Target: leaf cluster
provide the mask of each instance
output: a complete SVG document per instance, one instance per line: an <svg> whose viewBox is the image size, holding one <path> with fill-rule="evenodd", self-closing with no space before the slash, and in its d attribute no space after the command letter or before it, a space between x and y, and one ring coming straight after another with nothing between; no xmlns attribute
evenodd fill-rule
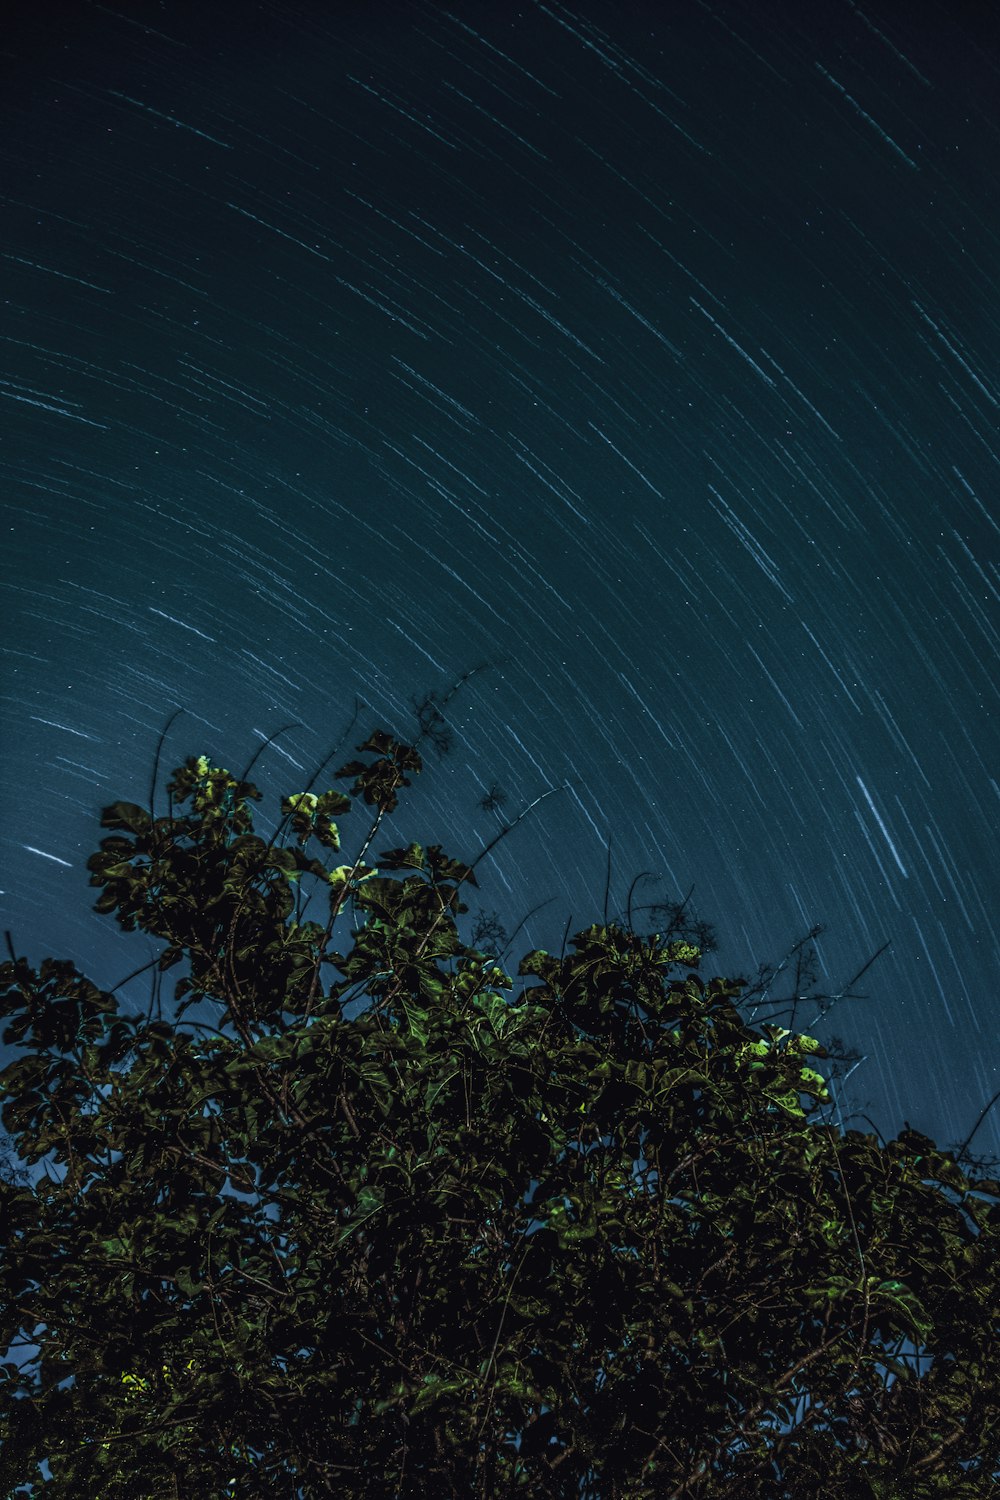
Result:
<svg viewBox="0 0 1000 1500"><path fill-rule="evenodd" d="M1000 1183L964 1172L953 1156L911 1131L890 1142L832 1126L820 1042L776 1026L752 1027L739 1009L745 980L703 979L695 944L610 923L579 930L560 956L535 949L511 977L495 954L462 942L457 926L473 867L419 843L366 855L421 757L380 730L336 774L351 790L290 794L270 840L253 831L257 788L198 757L174 772L166 818L121 801L103 813L108 835L89 863L99 911L162 942L156 977L178 970L167 1013L136 1014L60 960L0 966L0 1014L19 1055L0 1075L5 1129L37 1180L2 1180L0 1475L19 1496L405 1496L654 1497L986 1497L1000 1468L996 1344L1000 1303ZM352 863L334 866L340 818L361 802L375 813Z"/></svg>

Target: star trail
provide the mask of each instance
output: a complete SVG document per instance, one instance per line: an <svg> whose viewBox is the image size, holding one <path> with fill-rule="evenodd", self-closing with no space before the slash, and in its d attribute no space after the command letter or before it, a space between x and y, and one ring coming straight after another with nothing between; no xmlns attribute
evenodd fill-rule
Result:
<svg viewBox="0 0 1000 1500"><path fill-rule="evenodd" d="M669 3L303 3L42 3L20 7L2 47L0 463L3 477L2 923L28 958L68 957L111 986L150 955L92 911L85 866L105 803L146 798L158 735L176 708L162 767L202 753L238 772L277 729L292 723L253 767L267 796L296 791L338 743L341 762L374 726L416 736L415 703L481 665L447 705L451 753L428 759L386 842L417 838L467 859L543 792L556 787L482 863L470 913L495 911L515 937L511 959L602 917L610 841L609 915L641 907L686 895L719 936L704 972L753 975L819 923L817 984L833 993L887 942L859 989L819 1023L862 1053L843 1102L890 1136L906 1121L948 1145L963 1140L999 1083L1000 631L1000 26L990 6L679 0ZM1000 1152L1000 1109L976 1133L977 1152Z"/></svg>

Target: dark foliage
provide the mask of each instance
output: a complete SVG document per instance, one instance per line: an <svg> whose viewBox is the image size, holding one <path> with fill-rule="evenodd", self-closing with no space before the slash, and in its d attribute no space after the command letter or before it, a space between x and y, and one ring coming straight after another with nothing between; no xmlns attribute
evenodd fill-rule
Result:
<svg viewBox="0 0 1000 1500"><path fill-rule="evenodd" d="M99 911L163 943L156 974L177 973L172 999L135 1016L64 961L12 959L0 968L0 1010L19 1055L2 1073L3 1123L36 1182L3 1174L1 1470L5 1495L132 1497L566 1497L768 1500L968 1500L994 1494L999 1454L1000 1186L910 1130L890 1142L834 1126L819 1042L773 1024L755 1028L742 1011L744 989L762 1005L761 983L702 977L684 903L664 909L666 936L612 921L577 931L562 956L530 951L512 981L495 950L504 935L485 917L478 948L458 936L473 869L431 844L368 851L421 762L417 750L376 731L335 775L350 788L288 796L276 837L254 833L255 786L197 758L173 772L167 817L121 801L103 813L107 836L89 863ZM355 858L337 866L338 820L362 803L374 811ZM420 722L440 749L439 710L429 701ZM324 909L310 919L307 889Z"/></svg>

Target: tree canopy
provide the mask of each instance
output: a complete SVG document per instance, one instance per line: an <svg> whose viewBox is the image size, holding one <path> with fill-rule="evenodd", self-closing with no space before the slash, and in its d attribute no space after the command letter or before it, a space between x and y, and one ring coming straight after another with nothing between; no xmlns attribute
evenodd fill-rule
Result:
<svg viewBox="0 0 1000 1500"><path fill-rule="evenodd" d="M100 850L88 862L99 911L161 943L150 1009L138 1014L62 960L12 957L0 967L0 1013L17 1054L0 1075L3 1125L30 1172L0 1182L4 1244L0 1274L0 1475L7 1495L130 1497L500 1497L895 1500L992 1496L1000 1463L1000 1185L910 1129L889 1141L835 1124L825 1050L814 1038L745 1016L746 979L703 978L701 951L685 930L640 934L629 920L592 923L555 953L529 951L511 978L499 953L458 935L475 870L435 844L372 848L422 762L417 748L376 730L332 777L348 789L288 794L274 835L254 832L255 785L197 757L172 773L167 814L124 801L105 809ZM361 805L370 815L355 856L343 864L338 822Z"/></svg>

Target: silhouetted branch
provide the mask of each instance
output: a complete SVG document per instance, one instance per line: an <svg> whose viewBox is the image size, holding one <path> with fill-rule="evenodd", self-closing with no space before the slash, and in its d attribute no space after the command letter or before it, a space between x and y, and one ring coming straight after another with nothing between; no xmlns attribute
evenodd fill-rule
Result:
<svg viewBox="0 0 1000 1500"><path fill-rule="evenodd" d="M992 1109L1000 1099L1000 1091L999 1089L981 1111L973 1127L957 1152L956 1160L961 1161L965 1155L974 1137Z"/></svg>
<svg viewBox="0 0 1000 1500"><path fill-rule="evenodd" d="M150 815L151 819L155 817L155 792L161 753L167 735L174 721L186 710L179 706L170 716L162 731L155 751L153 769L150 787Z"/></svg>
<svg viewBox="0 0 1000 1500"><path fill-rule="evenodd" d="M276 741L278 737L291 729L302 727L301 721L293 721L267 737L258 748L239 779L245 782L250 772L263 751Z"/></svg>

